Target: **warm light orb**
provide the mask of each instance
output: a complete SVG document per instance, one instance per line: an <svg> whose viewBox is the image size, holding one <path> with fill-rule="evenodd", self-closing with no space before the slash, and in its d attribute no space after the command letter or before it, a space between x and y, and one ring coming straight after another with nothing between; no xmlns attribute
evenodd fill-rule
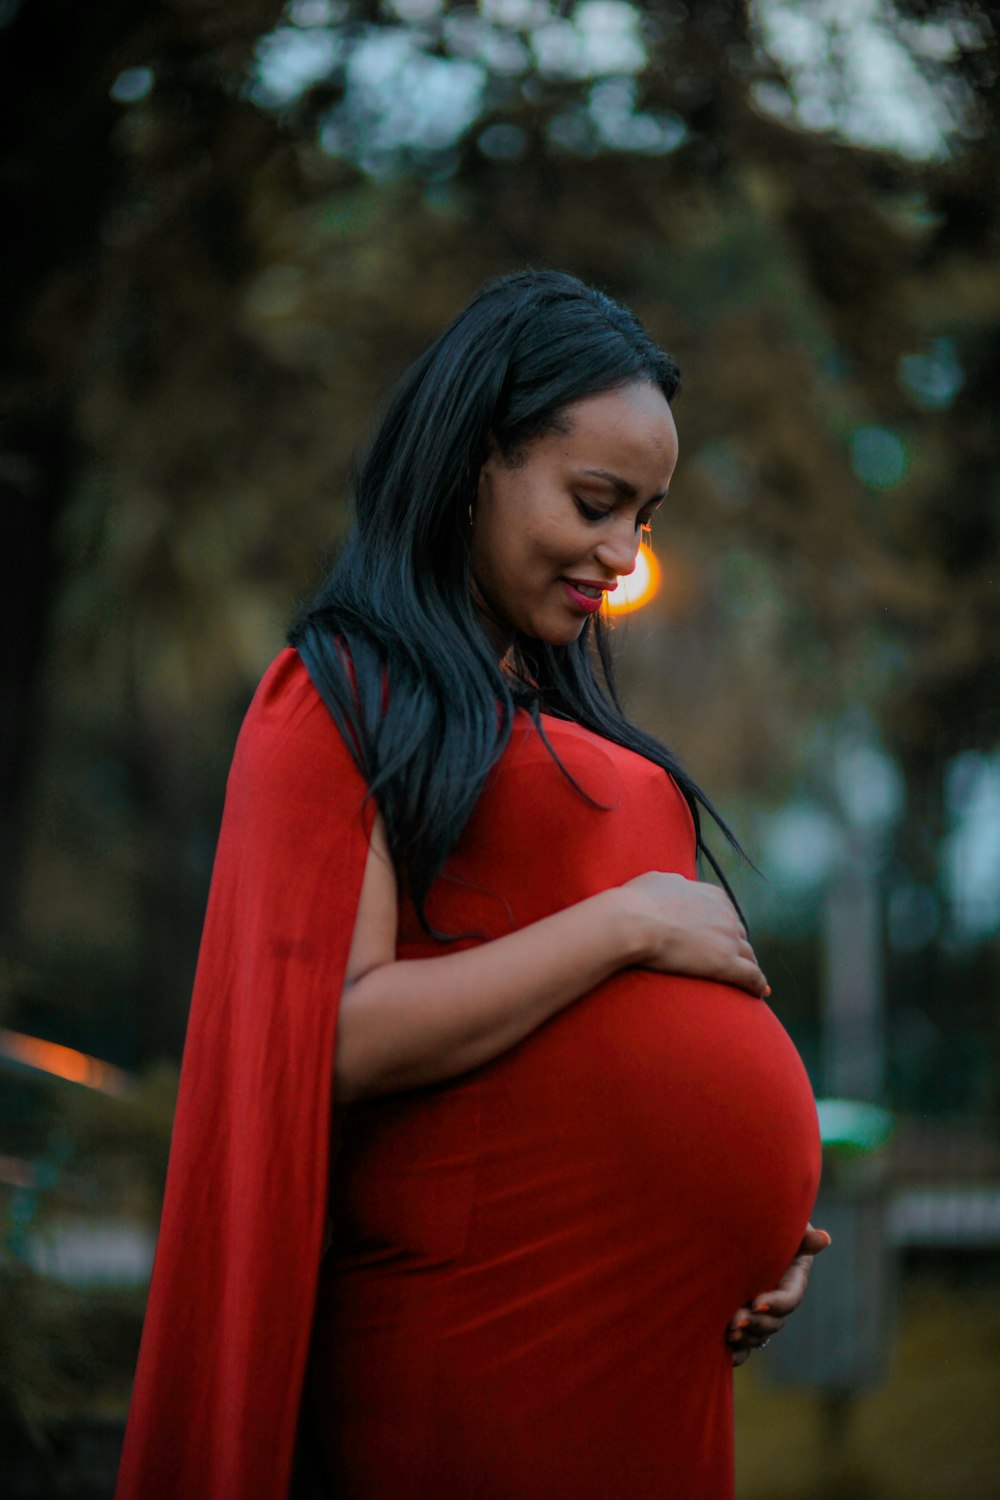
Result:
<svg viewBox="0 0 1000 1500"><path fill-rule="evenodd" d="M661 579L661 569L653 552L648 546L644 545L639 548L634 572L626 577L620 577L616 588L605 596L605 610L612 615L620 615L638 610L650 601L657 592Z"/></svg>
<svg viewBox="0 0 1000 1500"><path fill-rule="evenodd" d="M44 1073L113 1095L121 1096L128 1092L130 1080L124 1071L108 1063L72 1048L7 1029L0 1029L0 1059L7 1059Z"/></svg>

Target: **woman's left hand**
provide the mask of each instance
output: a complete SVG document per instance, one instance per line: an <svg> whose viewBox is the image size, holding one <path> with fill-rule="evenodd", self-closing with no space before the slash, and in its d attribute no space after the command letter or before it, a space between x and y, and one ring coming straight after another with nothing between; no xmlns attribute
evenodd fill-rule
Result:
<svg viewBox="0 0 1000 1500"><path fill-rule="evenodd" d="M727 1329L726 1336L734 1367L741 1365L755 1349L763 1348L770 1338L781 1330L787 1317L797 1308L803 1299L814 1257L829 1246L831 1240L828 1232L808 1226L795 1257L774 1290L761 1293L754 1298L751 1305L738 1309Z"/></svg>

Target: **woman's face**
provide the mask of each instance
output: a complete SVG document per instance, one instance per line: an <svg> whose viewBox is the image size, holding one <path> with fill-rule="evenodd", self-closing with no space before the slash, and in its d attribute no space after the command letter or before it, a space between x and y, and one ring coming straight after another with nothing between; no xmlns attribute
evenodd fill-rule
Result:
<svg viewBox="0 0 1000 1500"><path fill-rule="evenodd" d="M579 635L587 618L601 606L603 591L614 589L618 576L632 573L641 535L666 493L677 458L677 434L670 409L662 392L650 383L640 382L582 399L560 413L561 430L534 439L520 462L509 464L495 447L481 470L472 528L473 594L491 636L503 647L509 627L552 644L567 644Z"/></svg>

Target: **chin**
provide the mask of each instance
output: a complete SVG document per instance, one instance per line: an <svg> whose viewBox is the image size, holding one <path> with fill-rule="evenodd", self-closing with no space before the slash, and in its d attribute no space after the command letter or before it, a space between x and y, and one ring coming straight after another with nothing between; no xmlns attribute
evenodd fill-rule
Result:
<svg viewBox="0 0 1000 1500"><path fill-rule="evenodd" d="M554 646L566 646L578 639L582 633L586 620L572 621L559 624L550 624L530 627L524 632L533 638Z"/></svg>

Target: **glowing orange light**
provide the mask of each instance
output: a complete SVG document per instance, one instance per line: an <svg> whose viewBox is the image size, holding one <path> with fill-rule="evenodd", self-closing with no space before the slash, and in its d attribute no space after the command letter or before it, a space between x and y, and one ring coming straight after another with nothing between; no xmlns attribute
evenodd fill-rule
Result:
<svg viewBox="0 0 1000 1500"><path fill-rule="evenodd" d="M114 1095L122 1095L128 1091L130 1079L124 1071L99 1059L71 1048L7 1029L0 1029L0 1056L25 1064L48 1074Z"/></svg>
<svg viewBox="0 0 1000 1500"><path fill-rule="evenodd" d="M661 579L660 565L650 548L644 545L639 548L634 572L626 577L621 577L616 588L605 596L605 609L609 614L618 615L635 611L647 604L657 592Z"/></svg>

